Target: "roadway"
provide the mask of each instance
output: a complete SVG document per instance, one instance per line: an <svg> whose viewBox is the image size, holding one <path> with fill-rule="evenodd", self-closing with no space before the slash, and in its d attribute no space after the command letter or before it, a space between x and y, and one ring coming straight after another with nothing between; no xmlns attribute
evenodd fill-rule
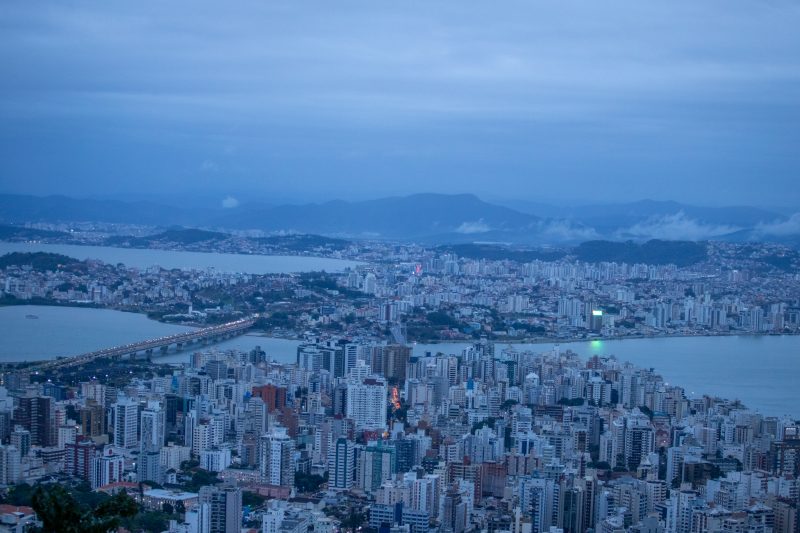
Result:
<svg viewBox="0 0 800 533"><path fill-rule="evenodd" d="M178 334L151 339L125 345L112 347L70 357L61 358L43 363L30 368L30 370L42 372L90 363L96 359L107 358L114 359L134 355L140 352L151 352L156 349L167 350L171 345L175 345L179 348L192 342L207 340L244 334L248 330L255 324L255 317L250 317L231 322Z"/></svg>

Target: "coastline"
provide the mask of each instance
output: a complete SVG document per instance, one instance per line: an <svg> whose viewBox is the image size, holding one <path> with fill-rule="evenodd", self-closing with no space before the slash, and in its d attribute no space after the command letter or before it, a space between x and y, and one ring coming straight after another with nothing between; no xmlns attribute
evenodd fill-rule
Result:
<svg viewBox="0 0 800 533"><path fill-rule="evenodd" d="M612 337L606 336L587 338L538 338L508 339L498 338L489 340L495 344L515 345L558 344L568 344L598 341L604 342L613 341L668 338L729 337L766 337L799 336L800 332L758 333L742 331L732 332L702 333L695 334L687 333L671 333L660 335L632 335ZM0 300L0 307L31 306L66 307L102 309L144 315L149 319L162 324L203 328L205 324L186 322L172 322L150 317L148 312L134 309L108 306L91 302L63 302L56 300L18 300L14 301ZM473 339L448 339L446 340L410 341L408 345L469 344L473 344L480 341ZM270 334L262 329L252 336L257 336L287 340L302 340L299 335L291 336Z"/></svg>
<svg viewBox="0 0 800 533"><path fill-rule="evenodd" d="M615 337L601 337L568 339L550 338L518 339L507 340L503 339L491 339L487 341L496 344L518 345L587 343L598 341L604 342L611 341L636 340L646 339L695 338L739 337L789 337L800 336L800 332L766 333L757 333L742 331L712 334L708 333L696 334L682 333L658 335L635 335ZM414 341L408 344L421 345L458 344L474 344L481 341L473 339L466 339L462 340L434 340L422 342Z"/></svg>
<svg viewBox="0 0 800 533"><path fill-rule="evenodd" d="M33 246L76 246L88 248L107 248L117 250L147 250L161 252L194 253L208 254L213 255L219 254L223 255L257 257L290 257L347 261L359 263L364 263L366 262L362 259L311 254L301 254L276 251L267 253L261 252L233 251L215 251L208 249L196 250L177 247L120 246L101 243L67 242L48 242L38 241L8 240L0 239L0 243L19 244ZM73 258L81 261L85 259Z"/></svg>
<svg viewBox="0 0 800 533"><path fill-rule="evenodd" d="M495 344L514 345L559 344L587 343L597 341L601 342L650 339L740 337L789 337L800 336L800 332L762 333L743 331L732 331L732 332L702 333L671 333L660 335L648 335L602 336L587 338L521 338L509 339L497 338L487 340ZM89 308L94 309L108 310L143 315L149 319L162 324L200 328L209 325L190 322L172 322L150 317L148 311L120 307L106 306L92 302L62 301L48 299L14 300L0 299L0 308L7 307L28 306ZM407 345L469 344L474 344L481 341L477 339L438 339L422 341L408 341ZM247 335L286 340L302 340L301 335L275 335L263 330L257 330Z"/></svg>

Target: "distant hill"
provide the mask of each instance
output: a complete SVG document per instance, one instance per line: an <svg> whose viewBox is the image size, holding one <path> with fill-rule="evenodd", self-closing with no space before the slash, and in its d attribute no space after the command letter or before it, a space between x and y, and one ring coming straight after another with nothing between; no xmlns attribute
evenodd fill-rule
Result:
<svg viewBox="0 0 800 533"><path fill-rule="evenodd" d="M239 208L228 210L214 222L221 227L245 229L281 230L352 237L366 237L396 239L423 239L445 234L475 235L492 231L517 232L535 223L539 218L507 208L487 203L472 195L419 194L403 197L396 197L356 202L334 201L318 204L271 206L244 205Z"/></svg>
<svg viewBox="0 0 800 533"><path fill-rule="evenodd" d="M152 235L141 237L125 235L108 237L105 241L105 245L123 247L158 247L173 244L189 245L200 244L207 244L225 241L229 239L247 240L272 247L276 251L289 252L304 252L320 249L333 250L342 250L350 246L351 242L347 240L316 235L304 234L293 234L254 238L238 237L228 233L188 228L172 228Z"/></svg>
<svg viewBox="0 0 800 533"><path fill-rule="evenodd" d="M645 242L649 240L676 241L726 240L731 241L766 240L800 246L800 215L790 216L749 206L701 207L677 203L646 200L632 203L561 208L518 201L513 205L540 211L545 216L487 202L469 194L418 194L354 202L338 200L323 203L296 205L275 205L248 203L226 208L169 206L145 201L132 202L69 198L61 196L40 197L0 194L0 223L61 222L89 221L164 226L200 227L215 231L204 233L165 234L145 238L149 240L189 239L175 242L191 243L216 238L213 233L234 230L259 230L272 233L321 235L329 238L406 240L435 245L444 244L500 243L534 246L546 244L565 246L596 240ZM128 240L126 246L146 245ZM313 244L297 242L297 246Z"/></svg>
<svg viewBox="0 0 800 533"><path fill-rule="evenodd" d="M197 223L209 214L208 210L198 209L187 210L174 206L169 206L148 202L128 202L112 200L78 199L62 196L47 196L43 197L22 195L0 194L0 222L12 223L29 222L79 222L83 221L167 226L172 225L201 225Z"/></svg>

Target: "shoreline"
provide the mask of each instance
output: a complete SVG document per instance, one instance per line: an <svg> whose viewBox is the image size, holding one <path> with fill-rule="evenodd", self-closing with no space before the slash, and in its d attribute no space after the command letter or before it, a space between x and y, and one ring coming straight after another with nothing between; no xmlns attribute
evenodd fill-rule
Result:
<svg viewBox="0 0 800 533"><path fill-rule="evenodd" d="M114 250L144 250L156 252L193 253L216 255L242 256L253 257L285 257L332 260L351 262L359 264L366 264L366 260L341 257L318 255L283 253L250 253L242 251L234 252L226 252L199 250L190 250L178 248L166 248L144 247L129 246L125 247L105 244L94 244L70 242L60 243L33 241L22 241L6 240L0 239L0 244L4 243L11 244L20 244L34 247L41 246L71 246L89 248L106 248ZM101 261L107 264L112 264L100 259L94 258L81 259L72 257L78 261L93 260ZM288 272L285 274L296 274L314 271L299 271L297 272ZM154 265L166 270L172 270L169 268L158 265ZM130 264L125 267L131 268Z"/></svg>
<svg viewBox="0 0 800 533"><path fill-rule="evenodd" d="M768 333L733 332L714 334L689 334L685 333L679 334L651 335L634 335L619 337L604 337L569 339L515 339L511 340L495 339L490 339L487 341L496 344L518 345L591 343L597 341L603 342L612 341L655 339L688 338L746 337L791 337L800 336L800 332ZM419 345L458 344L475 344L481 341L472 339L470 340L438 340L422 342L414 341L408 344Z"/></svg>
<svg viewBox="0 0 800 533"><path fill-rule="evenodd" d="M616 337L603 336L590 338L573 338L563 339L557 338L487 339L495 344L517 345L564 344L633 340L654 339L689 338L746 337L789 337L800 336L800 332L764 333L758 333L742 331L733 332L701 333L696 334L688 333L674 333L659 335L632 335ZM207 326L195 323L172 322L150 317L147 311L107 306L91 302L60 302L56 300L36 301L16 300L18 301L0 301L0 308L25 306L89 308L94 309L115 311L142 315L151 320L161 324L199 328ZM464 339L460 340L445 340L413 341L407 342L408 345L470 344L480 343L480 339ZM303 341L299 336L272 335L263 330L251 335L268 338Z"/></svg>

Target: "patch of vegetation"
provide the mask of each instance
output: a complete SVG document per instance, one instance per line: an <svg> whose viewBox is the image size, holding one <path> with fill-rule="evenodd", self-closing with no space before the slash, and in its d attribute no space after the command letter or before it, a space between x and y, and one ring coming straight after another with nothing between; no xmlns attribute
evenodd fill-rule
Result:
<svg viewBox="0 0 800 533"><path fill-rule="evenodd" d="M800 254L793 252L782 255L772 255L760 257L758 260L766 264L779 270L790 271L794 268L795 263L800 262Z"/></svg>
<svg viewBox="0 0 800 533"><path fill-rule="evenodd" d="M330 250L343 250L350 246L351 242L343 239L331 238L318 235L306 234L291 235L272 236L254 239L257 242L286 249L288 251L302 252L311 250L317 248L326 248Z"/></svg>
<svg viewBox="0 0 800 533"><path fill-rule="evenodd" d="M125 236L117 236L109 237L106 241L106 245L117 246L146 247L156 243L177 243L186 245L195 244L203 242L222 241L232 237L228 234L198 229L174 228L170 228L160 233L143 237Z"/></svg>
<svg viewBox="0 0 800 533"><path fill-rule="evenodd" d="M192 474L192 479L183 485L183 489L188 492L199 492L200 488L204 486L213 485L217 484L221 482L217 477L217 473L197 468Z"/></svg>
<svg viewBox="0 0 800 533"><path fill-rule="evenodd" d="M530 334L542 334L546 332L546 327L539 325L535 325L523 322L515 322L511 324L511 327L518 331L524 331Z"/></svg>
<svg viewBox="0 0 800 533"><path fill-rule="evenodd" d="M125 519L131 519L139 514L139 505L123 491L111 497L94 506L83 505L63 486L56 484L38 486L32 497L31 505L42 523L42 527L35 527L30 530L36 533L106 533L117 529ZM162 529L146 529L150 531L161 531Z"/></svg>
<svg viewBox="0 0 800 533"><path fill-rule="evenodd" d="M321 272L316 272L312 273L305 273L300 276L300 284L302 287L312 291L337 291L342 295L351 298L364 298L368 297L364 293L347 288L338 285L334 276Z"/></svg>
<svg viewBox="0 0 800 533"><path fill-rule="evenodd" d="M289 313L281 311L277 311L270 314L269 317L262 317L258 318L254 327L257 329L267 330L274 328L293 329L295 326L295 319Z"/></svg>
<svg viewBox="0 0 800 533"><path fill-rule="evenodd" d="M668 264L674 264L680 267L687 266L706 260L708 256L707 243L687 241L674 241L652 240L640 244L632 241L617 242L597 240L582 243L575 250L577 259L587 262L612 262L641 263L661 265Z"/></svg>
<svg viewBox="0 0 800 533"><path fill-rule="evenodd" d="M557 403L560 405L569 406L581 406L585 404L585 399L580 397L574 398L563 398L559 399Z"/></svg>
<svg viewBox="0 0 800 533"><path fill-rule="evenodd" d="M70 236L69 234L64 232L37 229L6 225L0 225L0 240L36 240L50 238L58 238Z"/></svg>
<svg viewBox="0 0 800 533"><path fill-rule="evenodd" d="M242 493L242 503L244 506L248 506L252 509L253 508L261 507L266 501L268 498L258 493L245 490Z"/></svg>
<svg viewBox="0 0 800 533"><path fill-rule="evenodd" d="M60 254L41 252L14 252L0 256L0 270L12 266L22 267L23 266L29 266L34 270L38 272L54 271L66 269L73 266L82 264L79 260Z"/></svg>
<svg viewBox="0 0 800 533"><path fill-rule="evenodd" d="M460 325L460 323L448 313L439 311L435 311L427 314L426 318L429 323L434 326L441 326L445 327L458 328Z"/></svg>
<svg viewBox="0 0 800 533"><path fill-rule="evenodd" d="M318 491L323 484L327 481L327 478L323 476L315 474L307 474L300 472L295 472L294 485L300 493L312 493Z"/></svg>

